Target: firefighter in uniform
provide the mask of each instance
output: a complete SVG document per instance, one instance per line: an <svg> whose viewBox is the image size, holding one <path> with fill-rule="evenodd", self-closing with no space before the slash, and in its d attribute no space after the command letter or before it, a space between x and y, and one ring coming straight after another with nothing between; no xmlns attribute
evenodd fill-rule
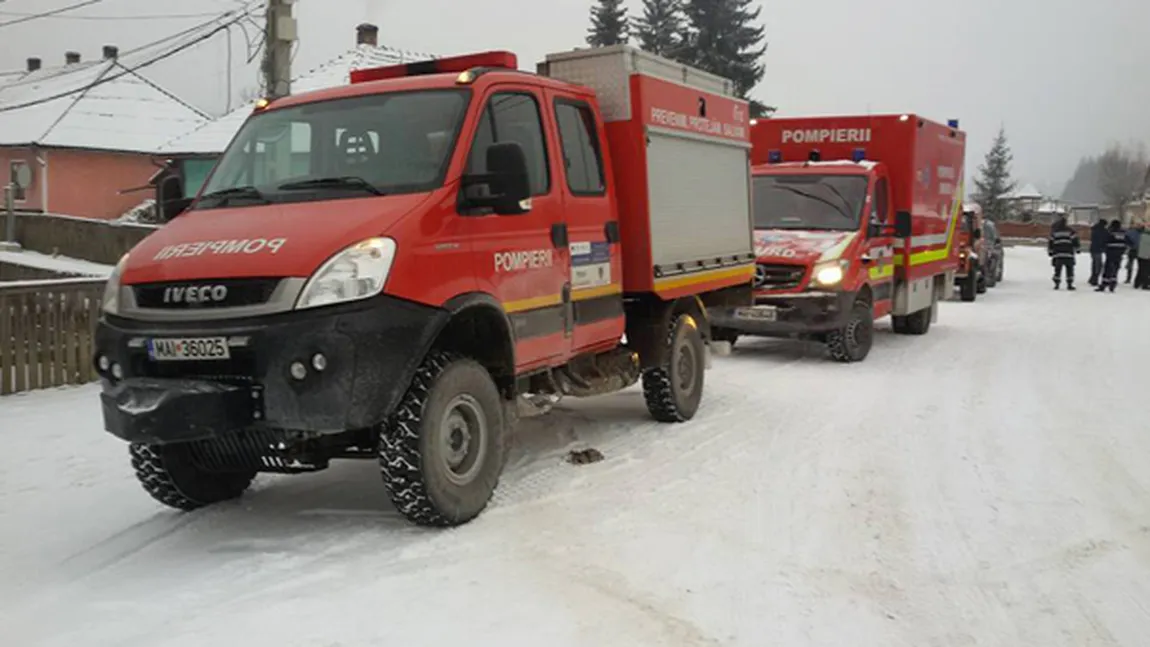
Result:
<svg viewBox="0 0 1150 647"><path fill-rule="evenodd" d="M1108 229L1108 238L1105 249L1105 258L1101 282L1095 291L1102 292L1106 290L1114 292L1118 282L1118 275L1122 260L1126 255L1129 243L1125 234L1122 230L1120 221L1116 219L1110 222Z"/></svg>
<svg viewBox="0 0 1150 647"><path fill-rule="evenodd" d="M1054 289L1060 289L1061 275L1065 272L1067 289L1072 291L1076 289L1074 285L1074 272L1076 261L1076 256L1080 248L1080 241L1076 232L1069 227L1065 218L1060 218L1054 224L1048 242L1048 254L1052 260Z"/></svg>

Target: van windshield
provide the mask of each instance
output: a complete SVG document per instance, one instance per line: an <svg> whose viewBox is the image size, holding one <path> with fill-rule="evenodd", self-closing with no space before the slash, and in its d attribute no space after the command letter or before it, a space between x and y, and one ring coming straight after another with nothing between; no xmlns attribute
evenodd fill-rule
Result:
<svg viewBox="0 0 1150 647"><path fill-rule="evenodd" d="M835 230L852 231L859 229L859 220L865 201L868 179L862 175L805 174L801 175L758 175L754 177L753 188L755 229Z"/></svg>
<svg viewBox="0 0 1150 647"><path fill-rule="evenodd" d="M263 204L424 192L441 187L470 97L469 90L449 89L389 93L325 101L269 111L250 117L224 153L195 207L204 209L241 204Z"/></svg>

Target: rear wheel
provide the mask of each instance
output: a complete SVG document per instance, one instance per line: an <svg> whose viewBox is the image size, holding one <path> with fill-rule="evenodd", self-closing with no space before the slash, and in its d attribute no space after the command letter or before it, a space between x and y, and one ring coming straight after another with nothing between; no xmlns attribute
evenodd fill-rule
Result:
<svg viewBox="0 0 1150 647"><path fill-rule="evenodd" d="M892 324L894 332L898 334L911 335L924 335L929 331L931 324L932 312L931 308L927 308L904 316L892 316Z"/></svg>
<svg viewBox="0 0 1150 647"><path fill-rule="evenodd" d="M998 263L996 261L993 266L986 272L986 277L985 282L987 288L994 288L997 284L998 269L997 268Z"/></svg>
<svg viewBox="0 0 1150 647"><path fill-rule="evenodd" d="M186 511L190 511L216 503L240 497L250 485L256 474L255 470L224 472L210 471L197 466L189 444L155 445L131 444L129 450L135 474L144 489L153 499L170 507Z"/></svg>
<svg viewBox="0 0 1150 647"><path fill-rule="evenodd" d="M871 304L864 300L856 300L853 306L846 324L842 328L827 333L827 342L829 353L834 360L845 363L851 363L864 360L868 355L873 344L873 314Z"/></svg>
<svg viewBox="0 0 1150 647"><path fill-rule="evenodd" d="M486 369L477 362L434 351L423 361L396 412L381 428L379 456L382 475L391 499L401 514L416 524L441 527L461 525L477 517L487 506L496 488L503 467L505 428L504 407L498 389Z"/></svg>
<svg viewBox="0 0 1150 647"><path fill-rule="evenodd" d="M963 302L973 302L977 299L979 274L977 266L972 266L968 275L964 278L960 284L960 295Z"/></svg>
<svg viewBox="0 0 1150 647"><path fill-rule="evenodd" d="M662 366L644 371L642 378L643 391L648 409L654 419L661 422L681 422L689 420L696 414L701 402L704 383L705 359L705 348L702 336L693 317L686 313L675 318L669 330L665 358Z"/></svg>
<svg viewBox="0 0 1150 647"><path fill-rule="evenodd" d="M1000 283L1004 281L1004 259L1000 259L997 265L996 272L996 283Z"/></svg>

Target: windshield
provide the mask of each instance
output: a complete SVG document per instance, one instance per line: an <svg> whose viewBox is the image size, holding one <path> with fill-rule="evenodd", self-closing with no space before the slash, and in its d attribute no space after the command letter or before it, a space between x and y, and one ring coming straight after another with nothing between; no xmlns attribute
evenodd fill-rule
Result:
<svg viewBox="0 0 1150 647"><path fill-rule="evenodd" d="M829 230L854 231L859 228L859 219L864 205L868 182L865 175L805 175L761 175L754 178L753 191L755 228L763 229Z"/></svg>
<svg viewBox="0 0 1150 647"><path fill-rule="evenodd" d="M219 162L217 168L205 187L197 208L210 208L233 204L238 200L262 204L429 191L441 185L469 99L469 91L450 89L381 94L313 103L263 113L249 118Z"/></svg>

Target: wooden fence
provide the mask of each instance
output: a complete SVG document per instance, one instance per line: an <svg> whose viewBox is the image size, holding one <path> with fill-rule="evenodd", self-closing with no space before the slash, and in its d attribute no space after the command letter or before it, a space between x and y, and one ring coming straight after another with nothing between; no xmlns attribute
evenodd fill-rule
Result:
<svg viewBox="0 0 1150 647"><path fill-rule="evenodd" d="M94 329L106 280L86 278L44 281L28 281L0 285L0 396L37 389L88 383L97 378L92 362Z"/></svg>

